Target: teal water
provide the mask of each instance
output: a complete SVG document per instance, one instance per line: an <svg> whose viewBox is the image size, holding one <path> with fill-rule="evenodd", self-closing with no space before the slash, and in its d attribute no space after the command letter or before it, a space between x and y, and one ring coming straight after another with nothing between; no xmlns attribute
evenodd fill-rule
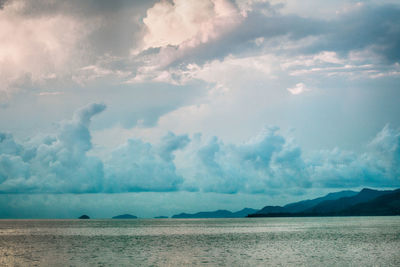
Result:
<svg viewBox="0 0 400 267"><path fill-rule="evenodd" d="M400 216L396 217L328 217L298 218L254 218L232 219L149 219L127 220L0 220L0 266L268 266L400 266Z"/></svg>

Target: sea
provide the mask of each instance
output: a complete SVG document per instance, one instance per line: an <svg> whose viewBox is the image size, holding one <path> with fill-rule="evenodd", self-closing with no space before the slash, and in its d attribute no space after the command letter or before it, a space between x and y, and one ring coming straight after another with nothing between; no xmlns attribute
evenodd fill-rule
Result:
<svg viewBox="0 0 400 267"><path fill-rule="evenodd" d="M392 217L319 217L297 218L251 218L229 219L147 219L117 220L113 219L89 220L0 220L0 266L400 266L400 216Z"/></svg>

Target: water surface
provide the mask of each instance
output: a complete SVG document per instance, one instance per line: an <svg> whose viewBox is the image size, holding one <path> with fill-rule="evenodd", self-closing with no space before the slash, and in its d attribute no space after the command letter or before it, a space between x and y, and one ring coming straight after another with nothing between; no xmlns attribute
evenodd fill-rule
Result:
<svg viewBox="0 0 400 267"><path fill-rule="evenodd" d="M400 216L395 217L323 217L301 218L254 218L232 219L148 219L126 220L0 220L0 265L23 266L186 266L264 266L268 265L277 266L400 266Z"/></svg>

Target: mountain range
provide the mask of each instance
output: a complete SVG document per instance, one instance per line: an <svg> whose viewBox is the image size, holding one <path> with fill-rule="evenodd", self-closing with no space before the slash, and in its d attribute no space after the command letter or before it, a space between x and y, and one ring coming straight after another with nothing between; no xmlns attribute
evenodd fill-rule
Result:
<svg viewBox="0 0 400 267"><path fill-rule="evenodd" d="M254 217L291 217L314 216L369 216L392 215L400 215L400 189L392 190L377 190L365 188L359 192L348 190L330 193L322 197L292 203L282 206L266 206L259 210L249 208L245 208L237 212L233 212L226 210L206 211L190 214L186 213L182 213L172 216L172 218L231 218Z"/></svg>
<svg viewBox="0 0 400 267"><path fill-rule="evenodd" d="M382 191L365 188L359 192L351 191L343 191L329 194L325 196L311 200L307 200L289 204L282 207L280 206L266 206L260 210L252 214L249 214L248 217L289 217L312 216L358 216L393 215L400 215L400 189L394 190L382 190Z"/></svg>

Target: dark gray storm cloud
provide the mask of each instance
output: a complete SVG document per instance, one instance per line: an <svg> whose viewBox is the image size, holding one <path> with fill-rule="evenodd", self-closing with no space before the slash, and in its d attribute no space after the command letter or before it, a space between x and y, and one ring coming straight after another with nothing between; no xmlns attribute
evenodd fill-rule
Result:
<svg viewBox="0 0 400 267"><path fill-rule="evenodd" d="M31 0L27 1L23 0L2 0L1 2L8 4L18 3L22 3L18 9L21 14L29 16L39 16L61 14L67 14L75 16L84 16L101 15L107 16L107 14L118 12L122 10L134 8L138 11L142 11L152 6L157 1L147 0L137 0L133 1L127 0L116 0L112 1L104 0L89 0L85 1L75 0L59 0L55 1L51 0Z"/></svg>
<svg viewBox="0 0 400 267"><path fill-rule="evenodd" d="M128 56L130 50L139 41L143 34L142 19L146 15L146 10L152 6L156 1L148 0L150 1L140 0L133 1L123 0L110 1L104 0L94 0L84 1L74 0L70 1L64 0L57 1L47 0L34 0L30 1L20 0L10 0L3 2L0 1L0 7L13 4L21 4L13 12L24 18L40 18L49 19L59 16L66 16L81 22L83 27L87 28L90 32L81 45L81 49L85 49L88 57L89 53L96 57L101 56L106 53L116 56Z"/></svg>
<svg viewBox="0 0 400 267"><path fill-rule="evenodd" d="M400 7L395 5L369 6L367 5L352 12L346 13L337 19L328 23L327 29L319 42L312 46L310 49L335 51L345 53L354 50L360 50L369 48L377 54L382 56L387 62L392 63L400 60Z"/></svg>
<svg viewBox="0 0 400 267"><path fill-rule="evenodd" d="M0 9L3 9L4 7L4 6L8 0L0 0Z"/></svg>

